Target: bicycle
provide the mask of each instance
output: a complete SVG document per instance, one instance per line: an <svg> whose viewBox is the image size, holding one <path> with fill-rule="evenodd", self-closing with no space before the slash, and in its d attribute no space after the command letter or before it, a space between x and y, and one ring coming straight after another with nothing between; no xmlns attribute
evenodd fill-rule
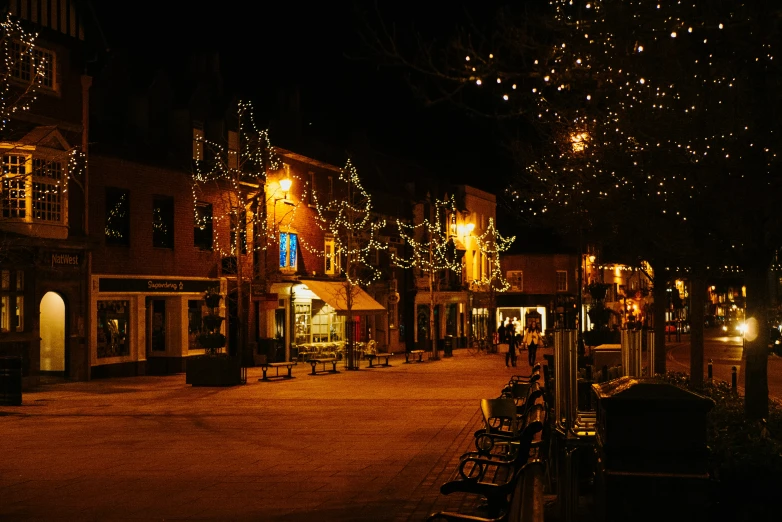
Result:
<svg viewBox="0 0 782 522"><path fill-rule="evenodd" d="M468 352L471 356L484 355L488 355L491 350L491 344L488 339L484 337L484 338L473 339L468 348Z"/></svg>

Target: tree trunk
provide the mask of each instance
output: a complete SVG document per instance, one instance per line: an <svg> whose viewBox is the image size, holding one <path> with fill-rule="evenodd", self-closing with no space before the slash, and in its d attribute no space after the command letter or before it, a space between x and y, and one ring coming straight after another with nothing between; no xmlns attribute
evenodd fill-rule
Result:
<svg viewBox="0 0 782 522"><path fill-rule="evenodd" d="M667 273L664 266L660 263L652 263L653 275L653 296L654 300L653 319L655 356L652 375L661 374L666 374L665 326L665 314L668 304L668 295L666 290L667 282Z"/></svg>
<svg viewBox="0 0 782 522"><path fill-rule="evenodd" d="M705 273L702 269L694 268L690 285L690 312L689 316L690 324L691 343L690 352L690 380L691 384L694 388L699 390L703 388L704 380L704 314L706 291L706 280Z"/></svg>
<svg viewBox="0 0 782 522"><path fill-rule="evenodd" d="M761 262L747 264L745 271L746 299L746 321L749 326L744 338L744 348L742 357L745 371L745 413L748 419L755 420L768 417L768 382L767 378L768 356L768 320L767 316L768 298L767 276L769 265Z"/></svg>

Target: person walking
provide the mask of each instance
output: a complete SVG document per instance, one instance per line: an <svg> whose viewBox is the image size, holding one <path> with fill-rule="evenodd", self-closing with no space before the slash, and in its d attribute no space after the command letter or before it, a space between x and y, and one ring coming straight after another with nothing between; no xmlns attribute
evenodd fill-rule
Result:
<svg viewBox="0 0 782 522"><path fill-rule="evenodd" d="M516 336L512 334L507 336L508 350L506 354L505 361L506 367L508 367L510 362L514 368L517 364L517 356L516 352L517 338Z"/></svg>
<svg viewBox="0 0 782 522"><path fill-rule="evenodd" d="M540 331L537 327L537 325L533 325L529 327L528 326L524 341L527 345L528 357L528 362L530 367L534 366L536 359L536 354L537 348L540 342Z"/></svg>

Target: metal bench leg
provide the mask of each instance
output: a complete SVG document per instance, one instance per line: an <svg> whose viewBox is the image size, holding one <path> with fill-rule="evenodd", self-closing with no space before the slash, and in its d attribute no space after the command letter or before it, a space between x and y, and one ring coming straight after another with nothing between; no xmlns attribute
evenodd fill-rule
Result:
<svg viewBox="0 0 782 522"><path fill-rule="evenodd" d="M266 367L262 367L263 377L262 375L262 380L268 380L267 377L267 369Z"/></svg>
<svg viewBox="0 0 782 522"><path fill-rule="evenodd" d="M288 365L287 370L288 368L288 378L292 378L292 365Z"/></svg>
<svg viewBox="0 0 782 522"><path fill-rule="evenodd" d="M332 373L336 373L337 372L336 367L336 361L333 361L332 363L333 367L332 369Z"/></svg>
<svg viewBox="0 0 782 522"><path fill-rule="evenodd" d="M316 364L318 363L311 363L312 368L312 372L311 375L316 375Z"/></svg>

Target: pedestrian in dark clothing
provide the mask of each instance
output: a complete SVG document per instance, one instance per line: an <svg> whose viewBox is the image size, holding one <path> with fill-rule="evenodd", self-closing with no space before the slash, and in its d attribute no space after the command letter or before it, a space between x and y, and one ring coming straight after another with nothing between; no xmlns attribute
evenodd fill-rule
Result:
<svg viewBox="0 0 782 522"><path fill-rule="evenodd" d="M509 361L513 367L516 367L517 360L516 349L516 345L517 343L515 334L508 336L508 351L506 354L505 363L507 368L509 365Z"/></svg>

